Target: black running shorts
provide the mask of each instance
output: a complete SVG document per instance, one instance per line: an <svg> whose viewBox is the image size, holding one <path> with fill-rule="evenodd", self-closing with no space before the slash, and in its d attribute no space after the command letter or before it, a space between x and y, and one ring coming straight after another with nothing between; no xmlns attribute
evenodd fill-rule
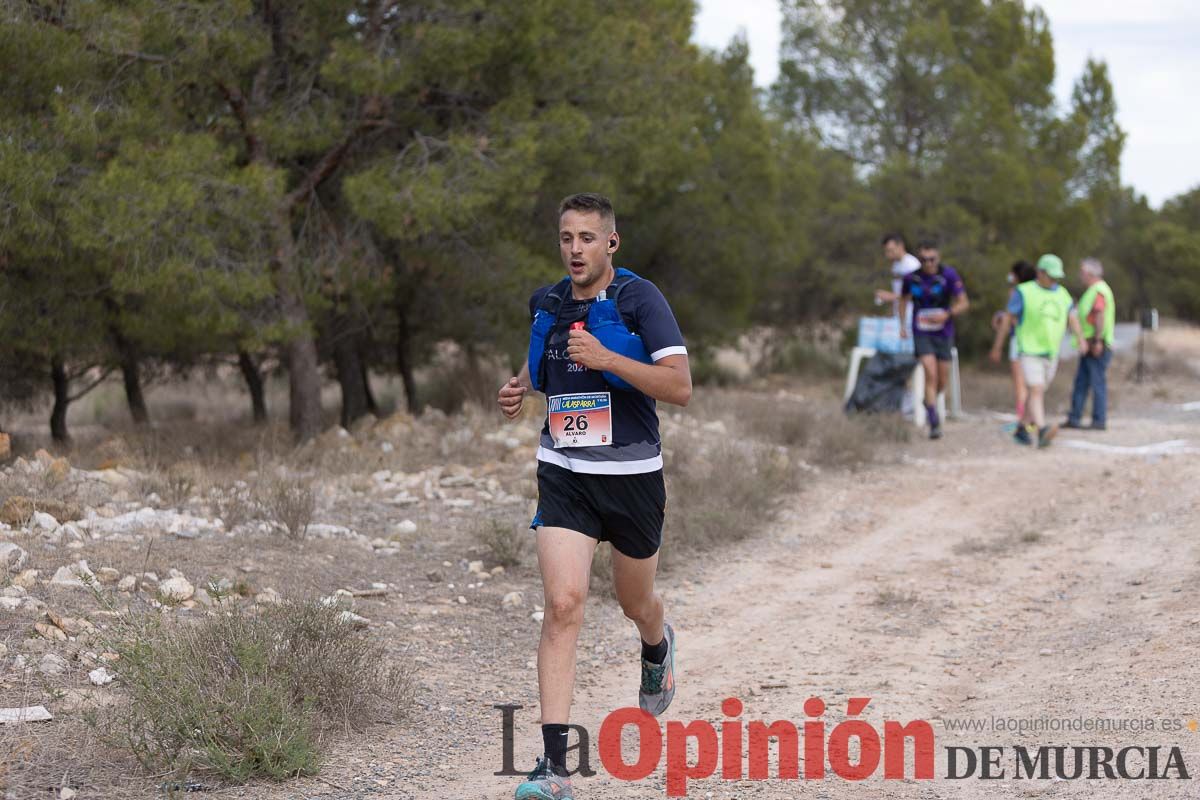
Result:
<svg viewBox="0 0 1200 800"><path fill-rule="evenodd" d="M578 473L539 460L537 472L539 496L538 511L530 527L536 530L539 526L560 527L579 532L601 541L609 541L617 551L629 557L639 559L651 557L660 549L665 512L666 492L662 470L632 475L602 475Z"/></svg>
<svg viewBox="0 0 1200 800"><path fill-rule="evenodd" d="M938 336L928 336L917 333L913 335L914 351L918 358L924 355L934 355L937 361L952 361L952 354L953 340L948 337Z"/></svg>

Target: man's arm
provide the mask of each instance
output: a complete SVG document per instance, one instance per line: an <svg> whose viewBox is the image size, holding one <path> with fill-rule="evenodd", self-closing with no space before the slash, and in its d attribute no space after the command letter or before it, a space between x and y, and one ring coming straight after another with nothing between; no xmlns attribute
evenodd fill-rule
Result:
<svg viewBox="0 0 1200 800"><path fill-rule="evenodd" d="M617 354L607 349L587 330L571 330L569 334L567 353L572 360L590 369L610 372L621 378L643 393L657 400L686 407L693 392L688 355L669 355L652 364L646 364Z"/></svg>
<svg viewBox="0 0 1200 800"><path fill-rule="evenodd" d="M526 362L517 376L512 378L499 390L498 403L505 416L510 420L515 419L521 411L525 394L533 389L529 372L528 362Z"/></svg>
<svg viewBox="0 0 1200 800"><path fill-rule="evenodd" d="M1087 342L1084 336L1076 307L1072 306L1068 314L1068 324L1072 334L1076 337L1078 349L1085 354L1088 352Z"/></svg>
<svg viewBox="0 0 1200 800"><path fill-rule="evenodd" d="M1001 312L1001 318L996 328L996 335L989 356L990 360L997 363L1001 360L1001 355L1004 342L1007 337L1015 319L1011 313L1005 311Z"/></svg>
<svg viewBox="0 0 1200 800"><path fill-rule="evenodd" d="M953 298L949 311L950 315L956 317L966 312L969 307L969 300L965 291L962 291Z"/></svg>
<svg viewBox="0 0 1200 800"><path fill-rule="evenodd" d="M900 323L900 338L908 338L908 331L906 325L906 321L908 318L908 306L909 304L908 295L902 293L899 299L899 307L898 316Z"/></svg>

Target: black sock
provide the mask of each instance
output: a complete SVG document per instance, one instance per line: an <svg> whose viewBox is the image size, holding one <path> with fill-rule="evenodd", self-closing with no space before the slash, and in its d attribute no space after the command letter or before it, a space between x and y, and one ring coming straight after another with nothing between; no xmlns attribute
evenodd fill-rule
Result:
<svg viewBox="0 0 1200 800"><path fill-rule="evenodd" d="M544 751L546 756L551 762L551 768L560 775L566 775L565 763L567 746L568 732L567 724L553 724L543 724L541 728L544 742Z"/></svg>
<svg viewBox="0 0 1200 800"><path fill-rule="evenodd" d="M660 664L664 663L669 649L665 635L663 639L658 645L651 645L642 640L642 658L645 660L655 664Z"/></svg>

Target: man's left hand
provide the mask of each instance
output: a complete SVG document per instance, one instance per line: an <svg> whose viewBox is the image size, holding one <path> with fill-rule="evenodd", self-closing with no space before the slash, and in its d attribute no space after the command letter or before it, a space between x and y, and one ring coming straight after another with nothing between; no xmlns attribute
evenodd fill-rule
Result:
<svg viewBox="0 0 1200 800"><path fill-rule="evenodd" d="M605 370L610 366L613 353L602 345L591 333L582 329L569 331L567 351L569 358L576 363L593 370Z"/></svg>

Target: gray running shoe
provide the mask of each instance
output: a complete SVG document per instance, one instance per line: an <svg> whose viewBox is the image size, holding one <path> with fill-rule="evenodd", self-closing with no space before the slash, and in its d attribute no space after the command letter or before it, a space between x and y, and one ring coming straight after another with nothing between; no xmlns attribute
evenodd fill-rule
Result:
<svg viewBox="0 0 1200 800"><path fill-rule="evenodd" d="M534 769L518 787L515 793L515 800L574 800L570 780L566 777L558 775L553 768L549 759L544 756L539 758Z"/></svg>
<svg viewBox="0 0 1200 800"><path fill-rule="evenodd" d="M1058 432L1058 425L1049 425L1039 430L1038 435L1037 446L1040 450L1050 446L1052 441Z"/></svg>
<svg viewBox="0 0 1200 800"><path fill-rule="evenodd" d="M639 692L639 707L655 716L663 714L672 702L675 692L674 662L675 656L675 635L670 623L664 623L664 633L668 646L668 652L663 664L658 664L642 659L641 684Z"/></svg>

